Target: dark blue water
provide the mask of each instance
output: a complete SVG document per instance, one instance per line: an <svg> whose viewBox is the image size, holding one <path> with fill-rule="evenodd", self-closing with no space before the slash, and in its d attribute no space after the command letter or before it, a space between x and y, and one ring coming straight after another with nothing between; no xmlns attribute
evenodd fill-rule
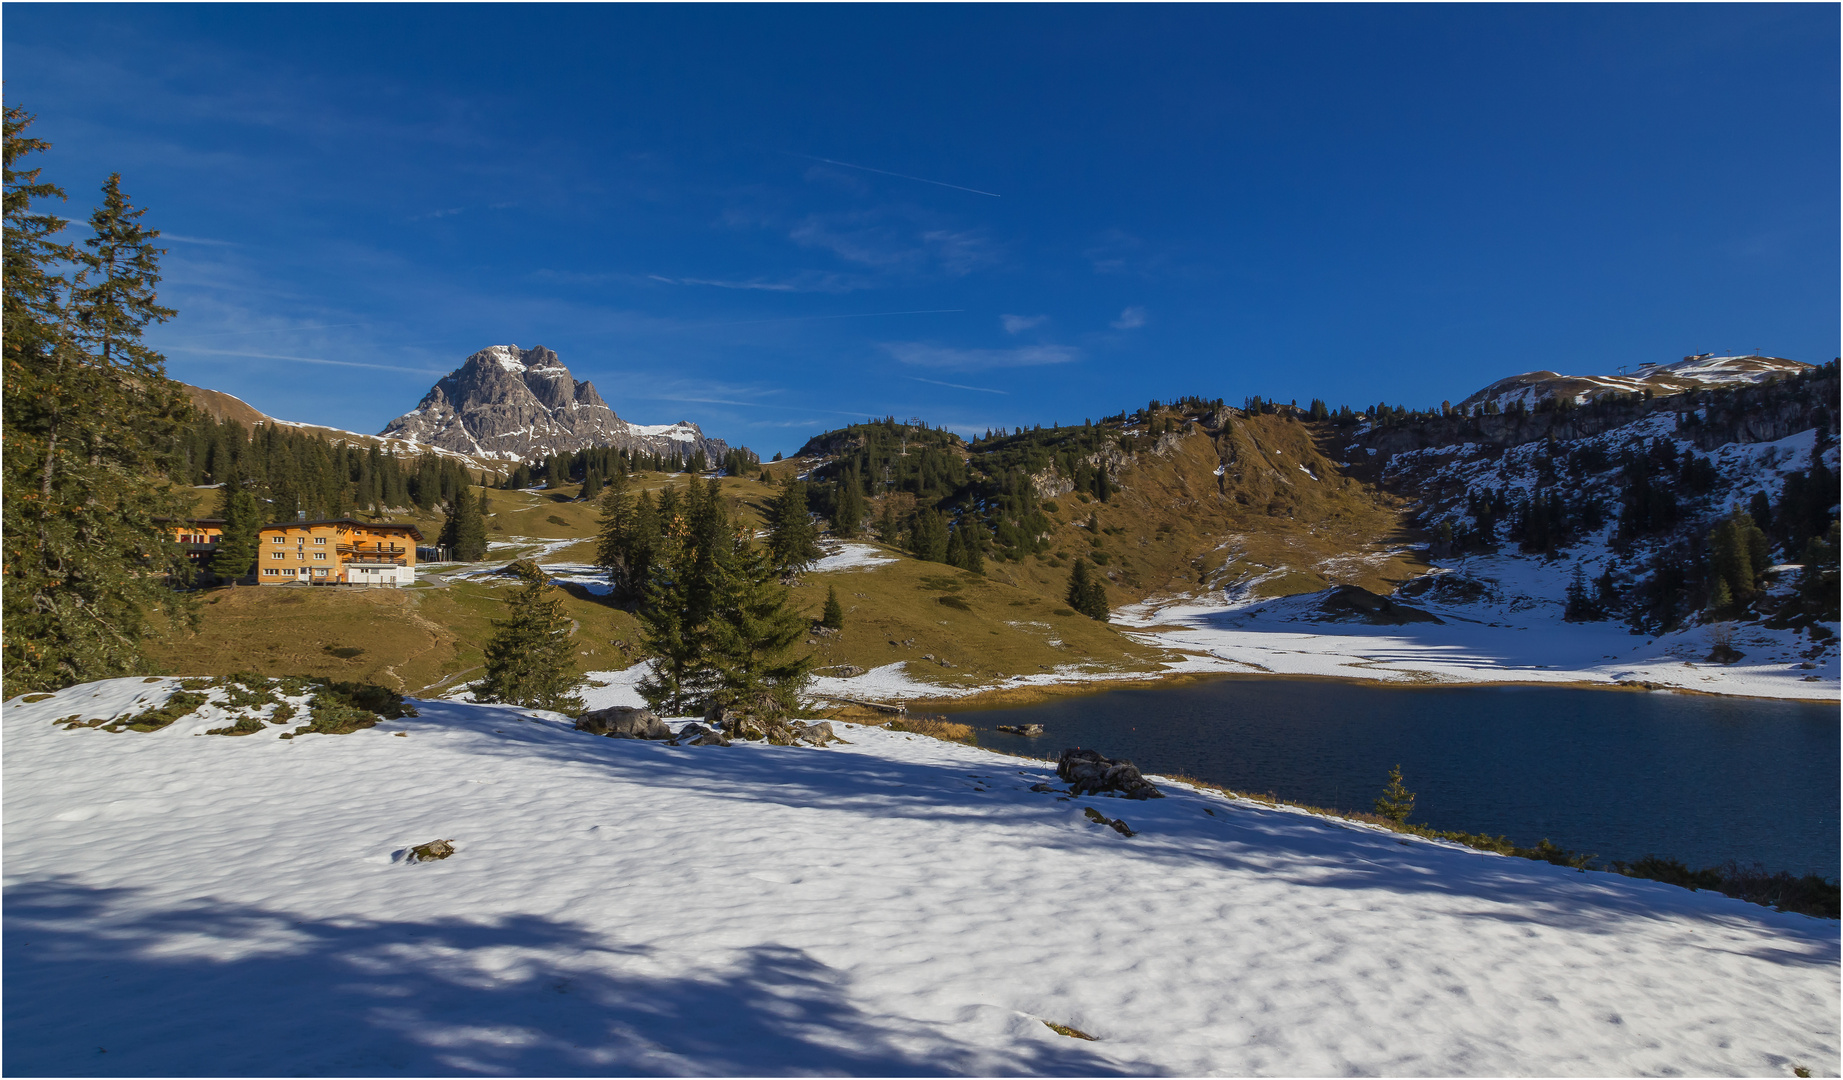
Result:
<svg viewBox="0 0 1843 1080"><path fill-rule="evenodd" d="M1547 688L1384 688L1324 681L1235 678L1169 688L1118 691L1011 709L956 712L954 719L974 725L982 745L1046 758L1078 744L1132 760L1147 772L1177 772L1235 789L1321 806L1368 810L1397 762L1418 799L1412 821L1438 828L1501 835L1525 846L1542 839L1612 862L1656 854L1701 867L1734 860L1797 873L1839 874L1839 711L1837 706L1646 693ZM997 724L1043 723L1046 735L1030 739L994 731Z"/></svg>

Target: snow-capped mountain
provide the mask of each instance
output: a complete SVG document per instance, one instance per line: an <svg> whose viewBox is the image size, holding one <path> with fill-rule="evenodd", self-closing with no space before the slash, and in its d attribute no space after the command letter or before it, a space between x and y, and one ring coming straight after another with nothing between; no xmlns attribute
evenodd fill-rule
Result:
<svg viewBox="0 0 1843 1080"><path fill-rule="evenodd" d="M609 446L686 458L701 449L709 460L720 460L729 448L724 441L706 437L697 425L686 420L671 425L636 425L619 418L587 380L576 380L554 351L541 346L521 350L517 345L495 345L474 353L458 369L439 380L414 410L392 421L381 434L462 453L512 460L524 460L596 446Z"/></svg>
<svg viewBox="0 0 1843 1080"><path fill-rule="evenodd" d="M1610 375L1564 375L1547 370L1519 374L1494 382L1461 401L1458 408L1467 413L1478 407L1503 413L1519 405L1531 409L1544 400L1567 399L1578 405L1608 394L1651 394L1657 396L1746 383L1759 383L1805 371L1810 365L1787 359L1755 355L1727 356L1701 354L1668 364L1642 364L1633 372Z"/></svg>

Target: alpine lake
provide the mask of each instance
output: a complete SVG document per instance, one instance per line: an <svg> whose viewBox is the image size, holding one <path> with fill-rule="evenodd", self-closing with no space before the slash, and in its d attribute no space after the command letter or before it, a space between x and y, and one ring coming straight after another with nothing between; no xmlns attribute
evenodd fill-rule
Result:
<svg viewBox="0 0 1843 1080"><path fill-rule="evenodd" d="M1181 774L1234 790L1338 810L1370 810L1397 763L1417 800L1409 821L1439 829L1501 835L1524 847L1543 839L1607 862L1658 855L1699 868L1730 862L1839 878L1839 705L1647 692L1537 687L1391 687L1320 680L1226 677L1178 686L1118 690L1005 709L952 710L952 719L972 726L982 747L1044 759L1078 745L1132 761L1148 774ZM1036 724L1046 729L1035 737L999 732L998 725Z"/></svg>

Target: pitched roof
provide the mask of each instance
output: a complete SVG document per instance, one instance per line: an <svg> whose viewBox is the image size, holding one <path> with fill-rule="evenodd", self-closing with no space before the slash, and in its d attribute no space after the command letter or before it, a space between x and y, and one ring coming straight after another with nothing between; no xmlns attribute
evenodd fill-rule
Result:
<svg viewBox="0 0 1843 1080"><path fill-rule="evenodd" d="M419 542L423 537L418 527L412 524L405 523L365 521L348 517L306 520L286 520L272 523L261 526L259 531L278 529L344 524L356 527L385 530L404 531L414 535Z"/></svg>

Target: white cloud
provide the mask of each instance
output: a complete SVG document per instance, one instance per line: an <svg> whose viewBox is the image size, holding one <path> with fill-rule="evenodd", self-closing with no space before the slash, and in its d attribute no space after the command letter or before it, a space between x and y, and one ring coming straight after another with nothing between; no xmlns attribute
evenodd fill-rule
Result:
<svg viewBox="0 0 1843 1080"><path fill-rule="evenodd" d="M1119 318L1110 324L1114 329L1121 330L1135 329L1144 326L1146 322L1146 312L1143 306L1129 306L1123 310Z"/></svg>
<svg viewBox="0 0 1843 1080"><path fill-rule="evenodd" d="M908 275L929 274L964 276L998 261L998 253L989 238L980 230L945 228L915 212L893 209L810 215L789 231L789 239L802 246L824 250L842 260L882 272Z"/></svg>
<svg viewBox="0 0 1843 1080"><path fill-rule="evenodd" d="M1002 314L1001 321L1003 327L1007 333L1016 334L1043 324L1049 320L1047 315L1026 316L1007 314Z"/></svg>
<svg viewBox="0 0 1843 1080"><path fill-rule="evenodd" d="M905 343L885 343L882 347L900 362L917 366L944 369L970 370L1011 367L1040 366L1073 362L1080 358L1080 350L1071 347L1054 345L1029 346L1010 349L966 349L909 342Z"/></svg>

